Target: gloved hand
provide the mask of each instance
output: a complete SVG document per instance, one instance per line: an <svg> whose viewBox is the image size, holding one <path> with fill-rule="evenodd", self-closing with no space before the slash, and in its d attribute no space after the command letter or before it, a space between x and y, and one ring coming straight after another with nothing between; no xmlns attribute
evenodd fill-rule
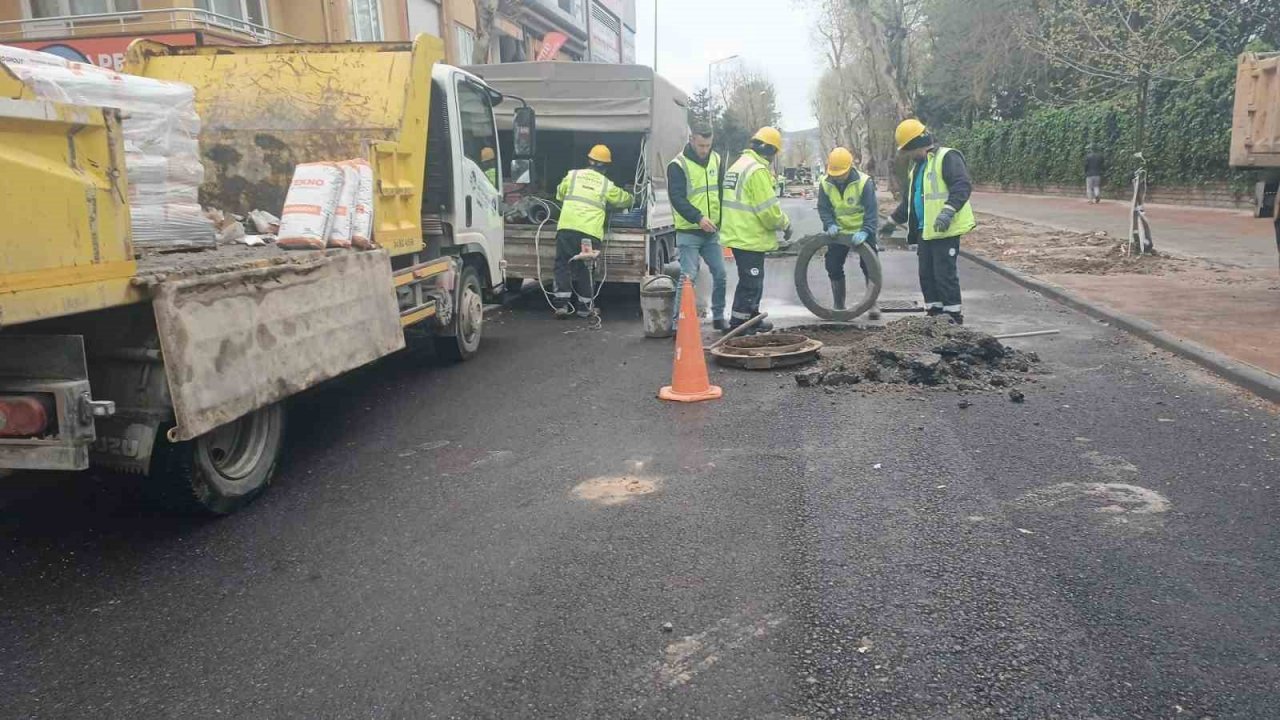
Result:
<svg viewBox="0 0 1280 720"><path fill-rule="evenodd" d="M893 234L896 230L898 226L892 222L888 222L879 228L878 234L883 237L887 237Z"/></svg>
<svg viewBox="0 0 1280 720"><path fill-rule="evenodd" d="M790 224L783 230L783 240L789 242L793 234L793 228Z"/></svg>
<svg viewBox="0 0 1280 720"><path fill-rule="evenodd" d="M839 234L839 227L835 224L831 224L825 228L825 233L828 235L834 236Z"/></svg>
<svg viewBox="0 0 1280 720"><path fill-rule="evenodd" d="M938 232L944 232L948 229L952 222L956 211L949 207L944 207L939 213L934 225L934 230Z"/></svg>
<svg viewBox="0 0 1280 720"><path fill-rule="evenodd" d="M869 234L863 229L852 235L852 242L855 247L864 243L869 239Z"/></svg>

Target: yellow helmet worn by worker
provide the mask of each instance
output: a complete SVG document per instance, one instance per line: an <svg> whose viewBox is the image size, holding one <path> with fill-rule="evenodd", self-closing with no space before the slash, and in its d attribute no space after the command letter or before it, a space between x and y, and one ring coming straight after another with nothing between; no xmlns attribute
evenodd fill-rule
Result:
<svg viewBox="0 0 1280 720"><path fill-rule="evenodd" d="M903 150L907 144L928 132L926 126L919 120L915 118L908 118L900 123L895 130L895 143L899 151Z"/></svg>
<svg viewBox="0 0 1280 720"><path fill-rule="evenodd" d="M780 152L782 148L782 137L780 131L773 127L766 126L759 129L752 137L752 141L758 141L764 144L772 146L776 150Z"/></svg>
<svg viewBox="0 0 1280 720"><path fill-rule="evenodd" d="M485 147L481 149L480 158L482 162L492 161L496 159L496 155L494 149L490 147Z"/></svg>
<svg viewBox="0 0 1280 720"><path fill-rule="evenodd" d="M612 157L611 150L606 146L602 144L598 144L593 147L588 154L588 158L594 161L602 163L612 163Z"/></svg>
<svg viewBox="0 0 1280 720"><path fill-rule="evenodd" d="M854 161L852 153L847 149L843 147L837 147L828 155L826 173L828 177L842 177L848 173L853 167Z"/></svg>

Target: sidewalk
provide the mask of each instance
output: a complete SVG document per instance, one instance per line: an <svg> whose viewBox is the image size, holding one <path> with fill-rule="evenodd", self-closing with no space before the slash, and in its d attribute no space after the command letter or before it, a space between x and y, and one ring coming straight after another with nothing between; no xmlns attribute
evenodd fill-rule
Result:
<svg viewBox="0 0 1280 720"><path fill-rule="evenodd" d="M974 193L973 205L980 214L979 229L966 238L964 249L1063 288L1088 301L1153 324L1167 331L1280 377L1280 274L1273 224L1238 211L1164 206L1147 206L1160 257L1128 258L1116 248L1128 232L1128 205L1113 201L1091 206L1084 201L1058 197Z"/></svg>
<svg viewBox="0 0 1280 720"><path fill-rule="evenodd" d="M1148 204L1146 210L1157 249L1183 255L1199 257L1212 262L1240 267L1263 267L1276 270L1279 265L1273 225L1269 220L1256 218L1244 211ZM977 211L1083 233L1104 231L1117 240L1123 240L1128 234L1130 209L1128 202L1106 201L1093 205L1083 200L1083 189L1081 198L994 193L973 193L972 200Z"/></svg>

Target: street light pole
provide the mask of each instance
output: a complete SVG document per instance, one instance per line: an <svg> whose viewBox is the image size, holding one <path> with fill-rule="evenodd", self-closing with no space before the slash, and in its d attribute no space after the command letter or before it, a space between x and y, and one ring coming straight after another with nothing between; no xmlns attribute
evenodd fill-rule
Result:
<svg viewBox="0 0 1280 720"><path fill-rule="evenodd" d="M658 8L659 0L654 0L654 55L653 68L656 76L658 69Z"/></svg>

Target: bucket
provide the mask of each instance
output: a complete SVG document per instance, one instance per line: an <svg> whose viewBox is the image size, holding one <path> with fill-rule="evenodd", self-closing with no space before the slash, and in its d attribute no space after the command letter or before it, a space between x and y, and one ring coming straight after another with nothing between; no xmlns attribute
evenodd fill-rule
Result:
<svg viewBox="0 0 1280 720"><path fill-rule="evenodd" d="M670 337L674 334L675 296L675 281L666 275L652 275L644 278L640 285L640 301L645 337L662 338Z"/></svg>

